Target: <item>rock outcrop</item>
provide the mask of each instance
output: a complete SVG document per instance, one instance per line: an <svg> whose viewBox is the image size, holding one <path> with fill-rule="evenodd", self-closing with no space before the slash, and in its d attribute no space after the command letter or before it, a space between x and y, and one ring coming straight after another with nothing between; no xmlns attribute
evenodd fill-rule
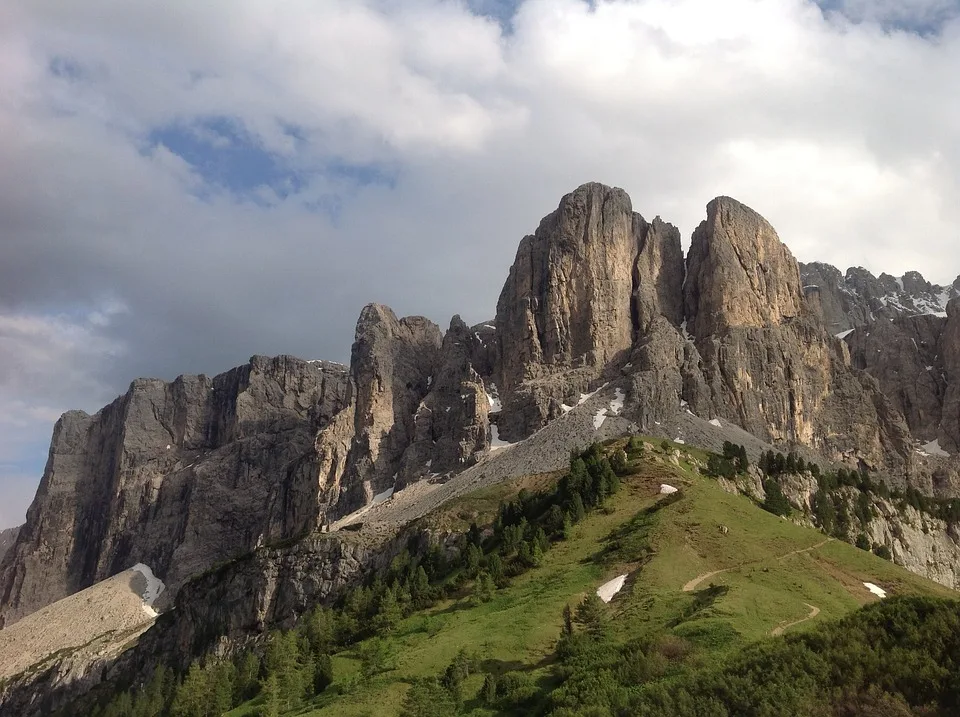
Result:
<svg viewBox="0 0 960 717"><path fill-rule="evenodd" d="M763 440L777 444L806 446L833 460L890 470L901 477L906 472L911 450L909 435L899 416L872 381L851 369L844 346L827 335L804 292L797 263L771 226L759 214L730 198L720 197L707 206L707 220L693 233L685 292L685 320L699 355L696 361L685 358L684 399L696 414L723 417Z"/></svg>
<svg viewBox="0 0 960 717"><path fill-rule="evenodd" d="M318 437L317 445L323 471L327 513L341 515L370 502L376 494L395 489L403 464L403 455L416 436L416 416L421 403L428 393L439 362L442 334L437 325L422 317L397 318L392 310L382 305L370 304L364 308L358 321L350 368L350 400L344 415L338 417L329 432Z"/></svg>
<svg viewBox="0 0 960 717"><path fill-rule="evenodd" d="M935 315L922 315L887 320L879 320L848 335L846 339L854 366L867 372L876 379L884 394L904 417L914 437L925 443L937 439L940 434L943 406L947 386L942 341L946 320Z"/></svg>
<svg viewBox="0 0 960 717"><path fill-rule="evenodd" d="M685 287L684 302L688 331L697 339L719 334L731 328L743 329L762 328L779 325L802 315L804 304L797 262L766 220L750 208L728 197L720 197L707 204L707 218L694 232L688 259L688 276Z"/></svg>
<svg viewBox="0 0 960 717"><path fill-rule="evenodd" d="M44 475L19 536L0 566L0 615L5 624L142 561L152 566L168 585L170 597L186 579L221 561L251 550L258 542L285 539L302 534L316 525L317 512L315 435L344 407L348 377L342 366L285 357L254 357L249 363L211 379L205 376L183 376L171 383L150 379L135 380L127 393L93 416L78 411L66 413L56 424Z"/></svg>
<svg viewBox="0 0 960 717"><path fill-rule="evenodd" d="M498 358L497 378L505 411L498 430L507 440L521 439L560 414L564 399L586 390L612 366L625 363L642 324L647 325L660 314L679 324L682 311L678 298L683 279L683 262L678 231L658 219L650 224L633 212L630 199L623 190L588 183L562 198L557 210L543 219L535 234L523 238L497 304Z"/></svg>

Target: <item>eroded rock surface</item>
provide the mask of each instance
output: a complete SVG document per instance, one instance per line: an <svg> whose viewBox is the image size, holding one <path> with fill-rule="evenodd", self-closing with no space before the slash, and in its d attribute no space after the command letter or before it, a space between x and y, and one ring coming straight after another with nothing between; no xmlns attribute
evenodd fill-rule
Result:
<svg viewBox="0 0 960 717"><path fill-rule="evenodd" d="M315 435L346 403L347 377L343 366L284 357L254 357L250 363L215 377L183 376L171 383L152 379L134 380L127 393L93 416L77 411L66 413L56 424L44 475L19 536L0 566L0 614L6 624L139 562L150 564L168 585L171 597L184 580L216 563L252 549L258 542L289 538L312 528L317 519Z"/></svg>

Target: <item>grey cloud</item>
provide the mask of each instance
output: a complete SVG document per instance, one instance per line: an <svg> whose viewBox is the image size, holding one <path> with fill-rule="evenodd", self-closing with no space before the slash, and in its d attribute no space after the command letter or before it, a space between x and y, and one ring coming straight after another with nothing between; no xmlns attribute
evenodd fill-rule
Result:
<svg viewBox="0 0 960 717"><path fill-rule="evenodd" d="M422 313L444 326L454 312L476 322L490 317L517 244L569 189L591 179L625 187L644 216L663 215L689 237L710 197L731 193L767 216L799 257L891 271L919 268L935 281L952 281L958 187L960 104L951 90L960 56L960 24L946 25L938 42L825 17L812 2L764 2L761 17L751 20L752 3L734 0L714 23L714 1L603 3L593 12L575 0L530 0L520 6L508 36L494 20L471 17L454 3L285 2L171 3L160 6L20 0L0 37L0 108L0 317L86 315L115 301L126 307L101 326L73 317L90 334L89 351L68 353L73 389L58 380L26 384L11 361L9 385L48 385L0 395L0 407L26 416L27 406L94 408L138 376L221 371L259 352L347 360L356 315L367 300L389 303L401 314ZM182 159L145 143L150 131L170 122L214 115L235 118L261 143L312 177L302 191L267 207L206 186ZM367 185L322 169L335 162L389 167L393 183ZM55 56L76 62L77 77L56 77L47 70ZM33 438L50 429L49 422L32 421ZM50 335L45 350L56 354L58 335ZM50 362L47 375L68 371ZM333 214L310 209L333 203Z"/></svg>

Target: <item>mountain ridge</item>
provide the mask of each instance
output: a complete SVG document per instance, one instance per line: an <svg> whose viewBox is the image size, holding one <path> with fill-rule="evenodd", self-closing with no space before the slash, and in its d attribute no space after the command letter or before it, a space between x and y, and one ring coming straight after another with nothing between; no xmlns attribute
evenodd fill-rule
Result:
<svg viewBox="0 0 960 717"><path fill-rule="evenodd" d="M0 614L6 623L139 561L152 565L170 585L169 600L187 577L266 541L294 539L370 504L374 497L414 485L443 483L491 453L493 440L516 443L561 418L580 398L612 380L624 380L625 416L644 432L687 411L737 424L767 443L808 448L830 461L884 473L893 485L917 484L929 493L952 495L960 484L951 460L917 454L910 427L929 437L902 402L884 389L889 381L849 342L840 343L824 327L824 291L813 297L794 257L759 213L726 196L712 200L685 259L676 228L657 217L652 223L635 213L625 191L590 182L563 197L556 211L542 219L536 233L523 239L501 294L494 323L468 327L456 316L445 333L425 317L398 318L388 307L370 304L360 314L349 367L284 357L255 359L214 379L182 377L171 383L138 379L127 393L95 416L70 412L57 423L46 473L23 530L0 566ZM932 396L950 406L960 395L946 385ZM927 292L925 282L913 276L904 286ZM960 425L955 437L942 436L944 447L960 444Z"/></svg>

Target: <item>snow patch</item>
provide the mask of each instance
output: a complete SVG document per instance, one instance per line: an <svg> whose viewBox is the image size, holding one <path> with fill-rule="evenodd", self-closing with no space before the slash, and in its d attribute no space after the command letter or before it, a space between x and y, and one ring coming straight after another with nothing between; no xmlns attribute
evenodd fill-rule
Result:
<svg viewBox="0 0 960 717"><path fill-rule="evenodd" d="M490 429L491 435L490 450L491 452L502 449L508 448L515 444L504 441L499 438L499 432L496 424L490 423Z"/></svg>
<svg viewBox="0 0 960 717"><path fill-rule="evenodd" d="M619 415L624 407L625 395L621 389L617 388L615 391L615 398L609 403L609 411L614 415Z"/></svg>
<svg viewBox="0 0 960 717"><path fill-rule="evenodd" d="M566 414L574 408L571 406L569 406L565 404L561 404L561 409L565 415Z"/></svg>
<svg viewBox="0 0 960 717"><path fill-rule="evenodd" d="M385 502L391 498L395 491L395 487L392 487L374 496L370 504L371 507L378 505Z"/></svg>
<svg viewBox="0 0 960 717"><path fill-rule="evenodd" d="M577 405L581 405L597 394L600 389L594 391L589 393L581 393L578 400Z"/></svg>
<svg viewBox="0 0 960 717"><path fill-rule="evenodd" d="M599 598L605 603L609 603L612 599L624 586L627 574L619 576L599 587L596 592Z"/></svg>
<svg viewBox="0 0 960 717"><path fill-rule="evenodd" d="M886 597L887 595L886 591L882 588L872 583L868 582L864 582L863 584L868 590L868 591L882 599Z"/></svg>
<svg viewBox="0 0 960 717"><path fill-rule="evenodd" d="M602 407L597 410L593 417L593 424L595 429L599 429L603 424L606 419L606 415L607 409Z"/></svg>
<svg viewBox="0 0 960 717"><path fill-rule="evenodd" d="M673 494L678 492L677 488L668 484L660 484L660 494L666 495Z"/></svg>
<svg viewBox="0 0 960 717"><path fill-rule="evenodd" d="M949 457L950 454L941 448L939 444L939 440L937 439L921 446L921 450L927 454L942 457Z"/></svg>
<svg viewBox="0 0 960 717"><path fill-rule="evenodd" d="M721 428L723 427L721 421L718 419L714 418L709 421L710 424L716 427Z"/></svg>
<svg viewBox="0 0 960 717"><path fill-rule="evenodd" d="M495 383L490 383L490 390L486 394L489 404L489 413L496 413L502 411L502 405L499 396L498 390Z"/></svg>
<svg viewBox="0 0 960 717"><path fill-rule="evenodd" d="M147 584L141 597L146 607L150 607L150 612L156 615L155 611L152 608L156 600L165 589L165 584L158 578L154 574L150 567L142 563L137 563L130 569L140 573L145 579Z"/></svg>
<svg viewBox="0 0 960 717"><path fill-rule="evenodd" d="M836 334L835 333L835 337L839 339L844 339L855 331L857 329L850 329Z"/></svg>
<svg viewBox="0 0 960 717"><path fill-rule="evenodd" d="M673 442L680 445L685 445L685 441L682 438L678 437L676 438L675 438Z"/></svg>

